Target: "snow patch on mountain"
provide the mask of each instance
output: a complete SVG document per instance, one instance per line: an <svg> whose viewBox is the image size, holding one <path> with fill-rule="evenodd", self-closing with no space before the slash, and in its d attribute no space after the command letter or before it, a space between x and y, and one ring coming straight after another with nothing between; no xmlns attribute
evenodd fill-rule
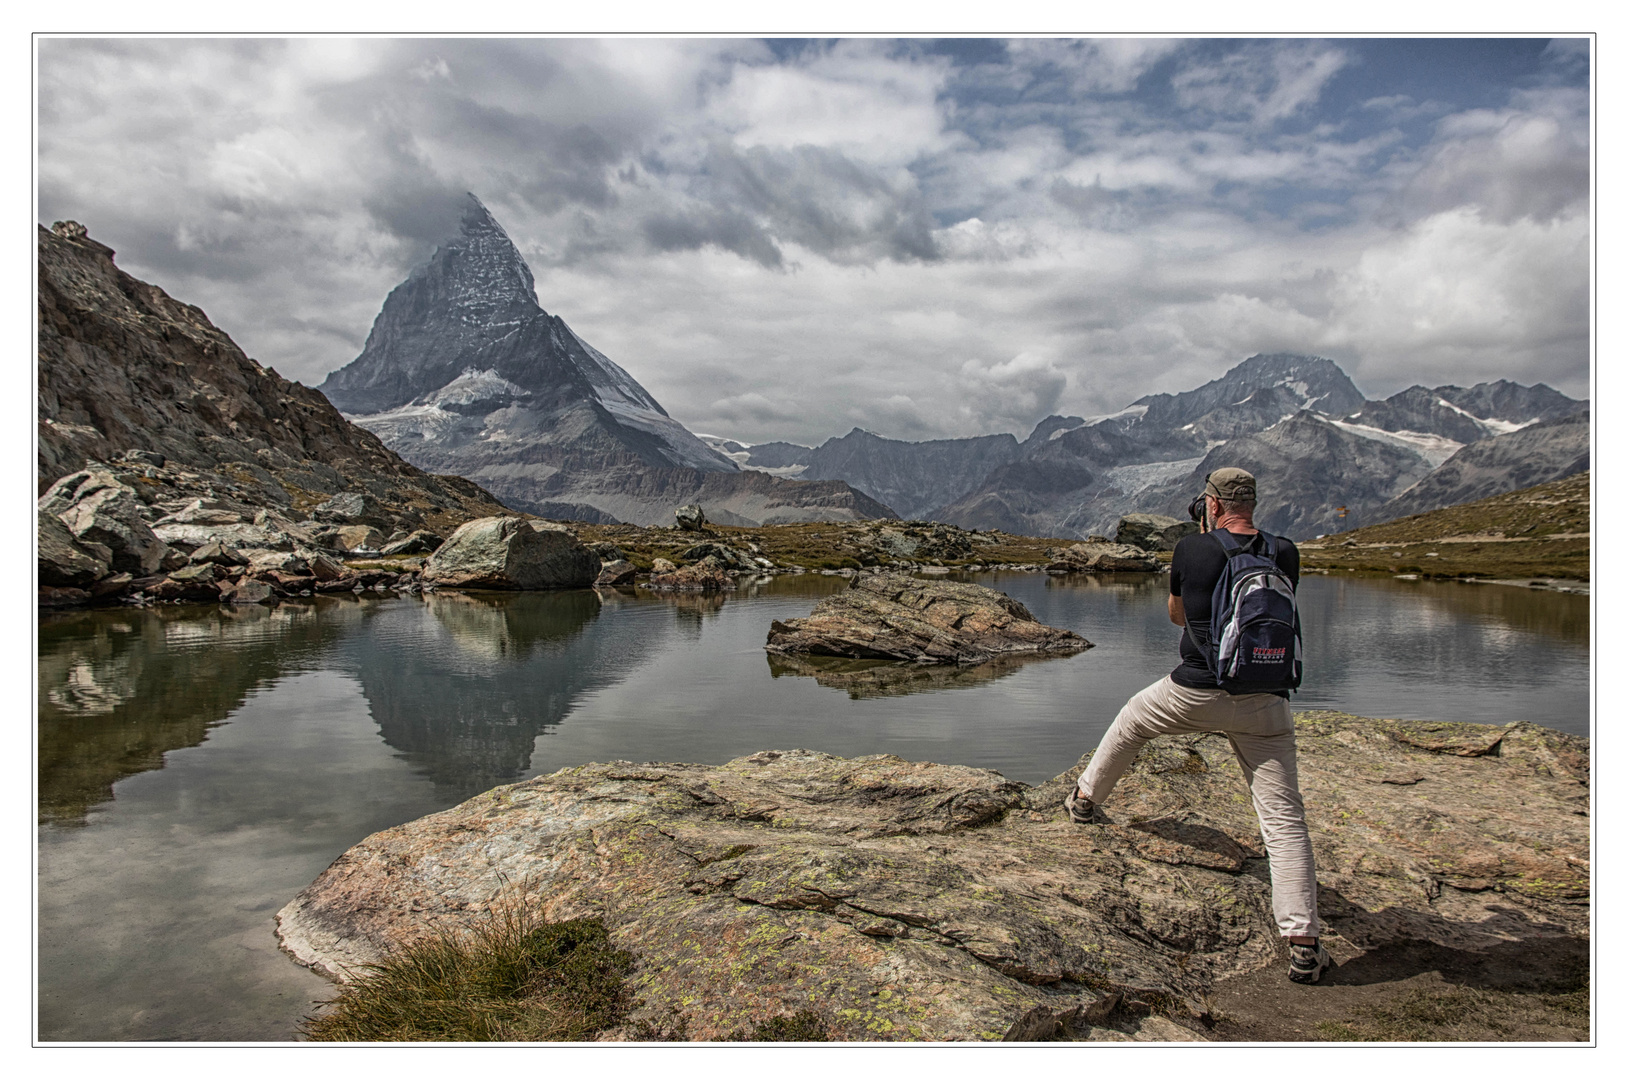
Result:
<svg viewBox="0 0 1628 1080"><path fill-rule="evenodd" d="M1437 404L1474 421L1490 434L1495 435L1507 434L1530 426L1539 422L1539 417L1520 422L1481 418L1458 406L1438 396Z"/></svg>
<svg viewBox="0 0 1628 1080"><path fill-rule="evenodd" d="M733 461L739 468L750 468L749 462L751 457L750 444L742 444L737 441L709 434L695 433L695 437L716 453ZM761 468L757 471L771 471Z"/></svg>
<svg viewBox="0 0 1628 1080"><path fill-rule="evenodd" d="M430 405L469 405L478 401L483 402L517 397L530 396L531 392L513 382L502 377L493 369L478 370L467 367L458 377L441 388L418 398L415 404Z"/></svg>
<svg viewBox="0 0 1628 1080"><path fill-rule="evenodd" d="M463 415L443 409L439 404L420 404L414 403L376 414L343 414L347 420L373 433L390 445L403 438L431 441L442 439L468 420Z"/></svg>
<svg viewBox="0 0 1628 1080"><path fill-rule="evenodd" d="M1356 436L1405 448L1417 453L1433 468L1438 467L1465 445L1440 435L1408 431L1391 432L1378 428L1342 420L1330 420L1329 424Z"/></svg>
<svg viewBox="0 0 1628 1080"><path fill-rule="evenodd" d="M1133 495L1152 486L1179 479L1191 473L1205 459L1201 456L1184 459L1143 463L1115 467L1105 471L1106 478L1124 494Z"/></svg>
<svg viewBox="0 0 1628 1080"><path fill-rule="evenodd" d="M1050 433L1047 437L1047 441L1056 440L1069 431L1113 421L1122 421L1133 423L1145 417L1150 408L1144 404L1134 404L1116 412L1084 418L1082 423L1061 428Z"/></svg>

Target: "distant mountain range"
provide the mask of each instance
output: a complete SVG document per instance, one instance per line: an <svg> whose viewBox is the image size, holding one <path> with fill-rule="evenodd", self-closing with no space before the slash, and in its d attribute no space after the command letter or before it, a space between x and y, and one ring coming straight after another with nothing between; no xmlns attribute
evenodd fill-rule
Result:
<svg viewBox="0 0 1628 1080"><path fill-rule="evenodd" d="M960 526L1046 536L1111 535L1121 515L1144 510L1181 517L1208 472L1226 465L1248 468L1262 484L1257 518L1266 528L1303 539L1559 478L1588 468L1587 406L1542 384L1526 387L1503 380L1464 388L1414 386L1382 401L1369 401L1332 360L1292 354L1263 354L1246 359L1217 380L1183 393L1144 396L1116 413L1094 418L1048 416L1021 443L1010 434L914 443L886 439L857 428L814 449L781 442L750 446L729 442L740 465L814 479L844 479L909 517L929 518Z"/></svg>
<svg viewBox="0 0 1628 1080"><path fill-rule="evenodd" d="M726 525L894 517L886 506L840 482L800 483L743 470L676 422L632 376L539 306L530 269L501 227L475 196L470 195L458 234L388 295L360 355L318 387L346 415L416 466L472 478L513 507L550 517L639 524L672 524L674 507L701 500L710 518Z"/></svg>
<svg viewBox="0 0 1628 1080"><path fill-rule="evenodd" d="M1264 527L1302 539L1382 520L1374 515L1414 512L1558 478L1588 468L1587 406L1544 385L1415 386L1381 401L1368 400L1339 366L1325 358L1284 353L1254 355L1196 390L1145 396L1109 416L1048 416L1022 442L1009 433L908 443L857 429L812 448L780 441L749 445L718 435L695 435L671 417L635 379L539 305L531 272L492 214L471 194L459 232L388 296L360 355L319 387L346 414L415 466L471 478L512 506L555 518L670 524L675 505L699 501L714 522L746 524L900 516L1030 535L1080 538L1111 533L1122 514L1143 510L1180 516L1210 470L1232 464L1255 471L1263 493L1256 517Z"/></svg>

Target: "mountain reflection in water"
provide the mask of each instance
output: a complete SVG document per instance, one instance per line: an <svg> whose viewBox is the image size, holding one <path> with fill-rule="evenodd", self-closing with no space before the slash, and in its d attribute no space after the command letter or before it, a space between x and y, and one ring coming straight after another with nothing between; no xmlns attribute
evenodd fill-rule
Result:
<svg viewBox="0 0 1628 1080"><path fill-rule="evenodd" d="M650 635L595 624L602 602L593 590L522 593L433 593L420 600L432 620L409 608L390 613L365 637L349 642L346 650L383 741L440 788L465 796L517 779L528 769L537 736L563 719L583 692L619 678L650 643Z"/></svg>

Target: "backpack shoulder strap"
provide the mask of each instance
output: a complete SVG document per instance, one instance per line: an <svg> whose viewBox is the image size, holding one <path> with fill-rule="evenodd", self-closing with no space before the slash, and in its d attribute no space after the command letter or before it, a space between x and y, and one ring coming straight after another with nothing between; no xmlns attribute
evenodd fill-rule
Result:
<svg viewBox="0 0 1628 1080"><path fill-rule="evenodd" d="M1209 533L1220 545L1228 558L1242 550L1240 546L1235 539L1226 529L1212 529Z"/></svg>

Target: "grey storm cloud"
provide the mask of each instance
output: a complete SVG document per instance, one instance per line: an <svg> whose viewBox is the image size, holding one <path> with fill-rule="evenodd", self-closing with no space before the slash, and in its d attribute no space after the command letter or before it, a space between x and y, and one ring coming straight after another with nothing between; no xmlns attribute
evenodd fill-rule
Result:
<svg viewBox="0 0 1628 1080"><path fill-rule="evenodd" d="M1408 385L1505 377L1588 393L1589 98L1587 42L1554 42L1527 74L1468 97L1446 82L1332 93L1386 45L1346 41L1022 40L954 53L925 42L833 41L788 51L744 39L41 39L38 48L38 206L43 222L73 217L118 251L121 267L202 308L254 356L311 385L356 355L386 293L453 231L466 190L488 204L534 268L541 302L637 377L687 426L740 439L816 442L854 426L911 439L1025 430L1048 412L1108 413L1145 393L1195 386L1256 351L1281 349L1330 355L1372 396Z"/></svg>
<svg viewBox="0 0 1628 1080"><path fill-rule="evenodd" d="M941 256L933 236L933 222L918 192L911 186L901 190L878 173L835 151L815 146L800 146L785 150L757 147L741 150L715 143L708 151L694 188L703 203L715 213L726 207L749 213L764 223L762 232L839 262L870 262L882 257L900 260L929 260ZM769 266L779 265L778 255L772 261L758 260ZM719 243L728 250L739 250L726 243Z"/></svg>

